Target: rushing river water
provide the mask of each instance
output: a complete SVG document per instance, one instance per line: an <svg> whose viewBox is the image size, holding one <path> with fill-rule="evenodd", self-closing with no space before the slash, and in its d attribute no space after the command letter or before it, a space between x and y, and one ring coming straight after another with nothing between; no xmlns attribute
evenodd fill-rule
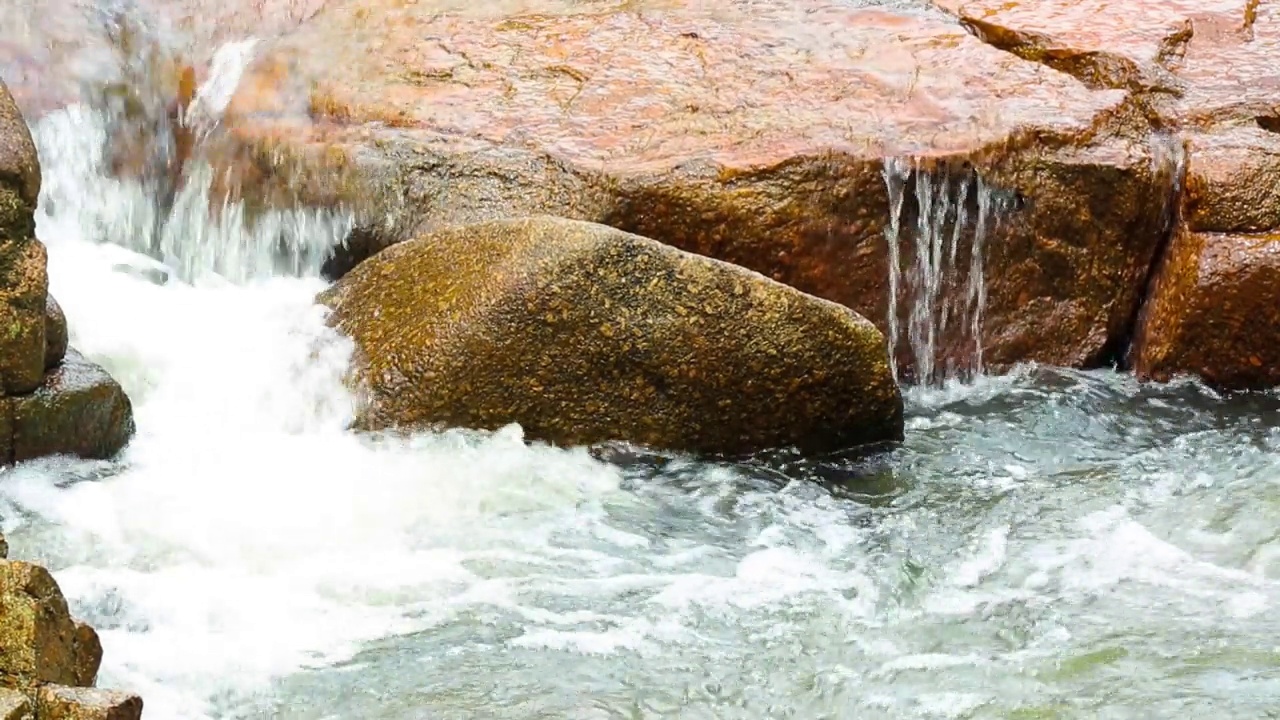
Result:
<svg viewBox="0 0 1280 720"><path fill-rule="evenodd" d="M280 274L259 234L211 224L196 183L183 197L161 248L170 267L130 251L154 225L145 195L100 175L94 115L75 109L50 115L35 128L46 173L38 231L49 247L51 286L70 319L73 345L112 370L133 397L140 431L116 462L40 461L0 474L0 522L16 556L49 564L79 614L100 629L106 651L100 684L140 692L150 718L744 718L1260 718L1280 707L1280 437L1276 396L1224 400L1193 382L1144 387L1123 374L1032 368L911 395L905 446L869 460L775 457L744 464L704 464L646 456L603 460L585 451L526 445L514 428L487 436L458 432L403 438L361 438L344 431L352 403L341 383L350 347L324 327L315 252L342 234L342 219L299 214L268 219L289 231L299 261Z"/></svg>

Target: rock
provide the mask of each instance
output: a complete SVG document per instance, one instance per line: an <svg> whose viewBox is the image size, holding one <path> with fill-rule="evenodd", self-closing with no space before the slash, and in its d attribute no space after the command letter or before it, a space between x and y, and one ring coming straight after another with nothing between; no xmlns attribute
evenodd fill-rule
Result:
<svg viewBox="0 0 1280 720"><path fill-rule="evenodd" d="M101 659L101 646L91 628L73 620L58 584L45 568L24 562L0 560L0 686L26 690L43 683L84 686L93 684Z"/></svg>
<svg viewBox="0 0 1280 720"><path fill-rule="evenodd" d="M1275 301L1280 295L1280 233L1237 235L1184 231L1174 239L1147 304L1135 347L1135 370L1140 376L1163 381L1179 374L1194 374L1223 389L1265 389L1280 385L1280 310Z"/></svg>
<svg viewBox="0 0 1280 720"><path fill-rule="evenodd" d="M24 239L33 235L33 230L24 225L15 229L12 225L15 221L14 212L15 202L22 213L21 221L26 223L26 214L34 210L39 196L41 177L35 146L28 129L26 122L4 83L0 79L0 176L5 180L0 185L0 231L7 238L20 237Z"/></svg>
<svg viewBox="0 0 1280 720"><path fill-rule="evenodd" d="M993 46L1077 77L1091 87L1124 88L1139 92L1178 93L1179 84L1170 71L1185 54L1188 42L1196 35L1242 28L1247 0L1232 0L1208 4L1194 0L1141 0L1120 4L1099 0L1039 0L1035 2L1006 2L999 0L934 0L935 4L957 16L974 35Z"/></svg>
<svg viewBox="0 0 1280 720"><path fill-rule="evenodd" d="M43 375L45 347L44 326L44 298L47 292L46 257L45 249L34 237L35 224L34 211L39 192L40 179L35 147L25 123L5 86L0 81L0 385L6 394L19 394L35 389Z"/></svg>
<svg viewBox="0 0 1280 720"><path fill-rule="evenodd" d="M674 2L636 12L613 7L524 14L440 12L444 0L375 1L329 7L287 37L267 46L230 105L223 142L269 149L289 161L274 165L261 154L227 152L229 167L249 194L316 203L356 202L367 220L330 271L337 276L382 247L440 226L543 213L606 224L698 253L740 264L804 291L845 305L888 328L885 156L917 157L923 167L975 168L1010 201L987 238L987 278L1010 278L988 291L985 330L988 360L1091 364L1124 343L1163 229L1159 208L1148 200L1166 194L1141 115L1133 110L1126 90L1090 89L1075 78L989 46L940 13L902 14L810 0ZM354 181L312 187L335 166L353 174ZM326 170L299 176L297 158L308 158Z"/></svg>
<svg viewBox="0 0 1280 720"><path fill-rule="evenodd" d="M0 688L0 720L34 720L29 702L25 694L11 689Z"/></svg>
<svg viewBox="0 0 1280 720"><path fill-rule="evenodd" d="M37 695L37 707L39 720L141 720L144 702L139 696L127 693L86 687L64 687L52 685L40 688Z"/></svg>
<svg viewBox="0 0 1280 720"><path fill-rule="evenodd" d="M45 320L46 350L45 355L45 369L49 370L57 366L65 356L68 348L69 337L67 320L60 306L50 293L46 297Z"/></svg>
<svg viewBox="0 0 1280 720"><path fill-rule="evenodd" d="M36 391L27 395L11 398L13 425L13 460L19 462L53 454L69 454L87 458L105 459L115 455L127 444L135 429L130 401L117 381L99 366L89 361L72 349L68 351L62 363L46 375L44 382Z"/></svg>
<svg viewBox="0 0 1280 720"><path fill-rule="evenodd" d="M569 446L621 439L664 449L736 454L783 446L828 450L903 437L902 398L890 374L883 336L873 325L844 307L804 294L745 269L695 255L600 225L547 216L445 228L391 248L364 262L319 298L333 309L333 324L356 341L356 377L370 398L359 423L368 430L444 425L492 429L517 421L529 437Z"/></svg>
<svg viewBox="0 0 1280 720"><path fill-rule="evenodd" d="M0 560L6 559L8 556L8 545L4 535L0 532Z"/></svg>

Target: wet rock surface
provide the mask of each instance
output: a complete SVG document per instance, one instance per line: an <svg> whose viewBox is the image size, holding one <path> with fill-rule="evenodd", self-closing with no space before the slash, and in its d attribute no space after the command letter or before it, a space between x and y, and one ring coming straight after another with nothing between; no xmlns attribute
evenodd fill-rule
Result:
<svg viewBox="0 0 1280 720"><path fill-rule="evenodd" d="M0 560L0 685L27 692L44 683L84 686L93 685L101 659L101 646L91 628L77 622L71 617L64 597L56 581L45 568L25 562Z"/></svg>
<svg viewBox="0 0 1280 720"><path fill-rule="evenodd" d="M132 407L120 386L105 371L73 353L68 358L68 329L65 315L48 291L47 251L35 236L34 214L40 186L39 164L30 133L5 85L0 81L0 299L0 378L4 394L0 401L0 459L10 463L55 454L70 454L102 459L119 452L133 432Z"/></svg>
<svg viewBox="0 0 1280 720"><path fill-rule="evenodd" d="M71 349L61 363L47 374L41 386L31 393L7 399L11 408L13 461L18 462L56 454L70 454L85 458L104 459L112 457L125 446L135 430L131 403L118 382L103 369Z"/></svg>
<svg viewBox="0 0 1280 720"><path fill-rule="evenodd" d="M45 355L45 370L51 370L61 363L67 352L69 340L67 320L60 306L50 293L46 298L45 321L46 350Z"/></svg>
<svg viewBox="0 0 1280 720"><path fill-rule="evenodd" d="M37 696L37 710L39 720L138 720L142 717L143 701L138 695L94 688L51 686L41 687Z"/></svg>
<svg viewBox="0 0 1280 720"><path fill-rule="evenodd" d="M399 245L367 260L320 298L334 310L334 324L355 340L358 356L356 378L370 398L361 423L369 429L402 428L437 424L492 429L517 421L530 438L571 445L620 440L666 449L735 454L794 445L807 450L832 450L902 437L902 399L889 371L884 337L873 325L846 308L804 294L745 269L695 255L601 225L547 216L446 228Z"/></svg>
<svg viewBox="0 0 1280 720"><path fill-rule="evenodd" d="M1105 138L1100 129L1129 121L1123 91L1090 89L1067 75L994 49L939 13L909 15L812 2L751 5L668 3L633 11L603 3L560 15L438 14L434 4L374 3L336 3L268 51L233 100L228 122L241 142L287 143L302 155L313 141L358 178L349 191L374 219L331 268L335 276L390 242L445 224L542 213L599 222L753 269L797 288L851 307L886 329L888 309L885 156L919 156L926 167L946 159L950 172L987 174L1028 213L1013 212L993 230L987 247L1011 248L1011 254L991 260L988 276L1021 276L1034 286L1003 285L987 295L989 355L997 363L1029 359L1080 365L1122 335L1157 245L1158 210L1136 201L1158 193L1148 144ZM1114 198L1095 220L1090 194ZM271 174L255 163L245 174L270 186ZM310 195L325 202L345 198L340 190ZM1084 223L1064 228L1063 213ZM1030 277L1029 264L1048 269ZM1054 333L1027 332L1056 325Z"/></svg>

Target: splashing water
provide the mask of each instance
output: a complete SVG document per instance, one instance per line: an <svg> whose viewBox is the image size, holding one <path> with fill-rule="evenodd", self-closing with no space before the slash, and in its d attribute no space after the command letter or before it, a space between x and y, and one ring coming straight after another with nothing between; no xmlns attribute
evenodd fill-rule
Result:
<svg viewBox="0 0 1280 720"><path fill-rule="evenodd" d="M943 169L926 169L910 159L890 158L885 160L883 173L888 193L890 214L885 233L889 251L889 307L888 316L891 367L896 379L902 376L899 353L908 350L911 375L924 385L936 385L960 373L971 376L983 373L982 320L986 302L984 271L984 243L997 218L995 196L975 171L953 174ZM904 335L899 304L906 298L908 314ZM915 252L909 253L910 269L903 268L902 249L905 244ZM967 268L962 260L968 255Z"/></svg>
<svg viewBox="0 0 1280 720"><path fill-rule="evenodd" d="M1280 402L1268 395L1227 402L1198 384L1141 385L1122 375L1027 368L926 395L911 408L906 447L865 465L832 458L726 464L649 460L623 468L581 452L525 444L518 430L365 438L345 431L355 402L341 383L352 348L325 325L317 262L345 230L343 215L298 210L245 226L242 209L205 202L197 169L171 207L135 182L105 177L102 147L109 119L95 108L78 107L47 116L34 129L45 171L38 232L50 248L51 287L69 316L73 344L121 378L136 405L139 435L114 463L42 460L0 474L0 523L16 556L48 563L79 615L99 628L106 650L100 684L142 693L148 720L496 718L757 718L1263 717L1280 702L1274 639L1280 630L1280 509L1273 482L1280 473ZM928 309L908 325L912 350L943 347L958 328L980 338L981 289L947 296L946 287L981 273L939 207L967 208L961 226L987 227L979 185L916 175L902 162L886 175L901 232L939 277ZM138 235L162 211L169 244ZM894 280L916 292L912 274Z"/></svg>

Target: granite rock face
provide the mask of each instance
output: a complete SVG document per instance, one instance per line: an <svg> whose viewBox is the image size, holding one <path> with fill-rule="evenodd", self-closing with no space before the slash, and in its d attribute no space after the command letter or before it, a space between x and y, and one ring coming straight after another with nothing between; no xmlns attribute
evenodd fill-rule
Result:
<svg viewBox="0 0 1280 720"><path fill-rule="evenodd" d="M939 10L908 15L810 0L671 2L638 10L614 2L490 12L443 9L443 0L338 2L267 47L231 102L223 133L205 151L232 171L226 192L287 202L351 203L368 219L328 268L335 277L387 245L446 225L546 214L604 224L749 268L805 292L846 305L889 330L889 233L909 258L922 234L918 220L944 185L951 208L933 233L958 236L961 269L948 297L962 299L974 235L982 234L988 287L982 332L986 363L998 366L1025 360L1075 365L1094 363L1124 343L1162 234L1161 208L1148 201L1164 194L1169 178L1142 132L1146 122L1122 89L1088 86L1069 75L990 46ZM974 341L958 326L938 340L939 354L963 363ZM993 215L980 234L976 226L980 179ZM905 278L896 312L905 325L912 278ZM904 368L912 358L894 348Z"/></svg>

